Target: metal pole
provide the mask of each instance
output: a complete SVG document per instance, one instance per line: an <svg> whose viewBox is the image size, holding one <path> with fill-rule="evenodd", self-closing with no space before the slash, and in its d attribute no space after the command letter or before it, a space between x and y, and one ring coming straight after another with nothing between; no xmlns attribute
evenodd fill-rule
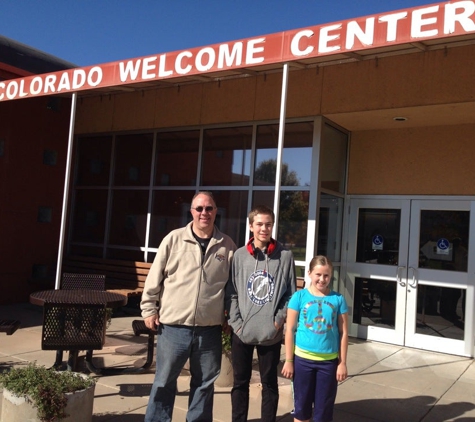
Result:
<svg viewBox="0 0 475 422"><path fill-rule="evenodd" d="M282 157L284 139L285 127L286 103L287 99L288 77L288 64L286 63L283 68L283 73L281 97L281 105L279 126L278 145L276 168L275 194L274 197L274 206L275 222L273 230L273 238L277 239L279 216L280 193L281 181Z"/></svg>
<svg viewBox="0 0 475 422"><path fill-rule="evenodd" d="M74 135L75 115L76 110L77 94L74 92L72 96L71 111L68 144L66 163L65 179L63 197L62 211L60 233L59 243L57 264L55 284L55 290L60 288L62 260L64 245L67 211L70 178L73 144Z"/></svg>

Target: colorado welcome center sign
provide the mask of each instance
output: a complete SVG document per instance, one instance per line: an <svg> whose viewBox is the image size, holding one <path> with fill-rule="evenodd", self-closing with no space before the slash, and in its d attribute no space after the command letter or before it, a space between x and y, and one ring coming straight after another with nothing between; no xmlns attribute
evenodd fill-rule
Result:
<svg viewBox="0 0 475 422"><path fill-rule="evenodd" d="M26 77L0 82L0 101L10 100L114 86L192 75L278 63L380 47L467 34L475 32L475 1L453 1L370 16L263 36L186 50L149 56L128 60Z"/></svg>

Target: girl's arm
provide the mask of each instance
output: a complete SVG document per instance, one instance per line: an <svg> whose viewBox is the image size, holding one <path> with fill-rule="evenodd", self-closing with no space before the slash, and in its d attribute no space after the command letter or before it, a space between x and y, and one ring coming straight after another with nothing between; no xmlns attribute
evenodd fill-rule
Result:
<svg viewBox="0 0 475 422"><path fill-rule="evenodd" d="M339 362L336 375L337 381L342 381L346 379L348 375L347 367L346 362L347 362L348 340L348 315L349 314L345 313L338 316L338 325L340 336Z"/></svg>
<svg viewBox="0 0 475 422"><path fill-rule="evenodd" d="M285 342L285 351L286 357L284 365L282 371L282 375L287 378L292 378L294 374L294 338L298 320L298 312L295 310L287 308L287 313L286 323Z"/></svg>

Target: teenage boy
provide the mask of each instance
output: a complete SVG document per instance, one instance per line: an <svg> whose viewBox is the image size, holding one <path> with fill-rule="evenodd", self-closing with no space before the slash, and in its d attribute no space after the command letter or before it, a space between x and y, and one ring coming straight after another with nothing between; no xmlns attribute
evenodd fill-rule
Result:
<svg viewBox="0 0 475 422"><path fill-rule="evenodd" d="M255 207L249 214L249 228L253 235L246 246L240 248L235 252L232 264L232 277L227 286L226 301L229 318L228 322L233 331L232 340L232 358L234 381L231 393L233 422L246 422L248 417L249 393L254 348L257 352L262 389L261 422L275 422L279 397L277 368L280 361L282 337L288 301L295 290L295 267L292 253L271 237L275 216L271 208L261 205Z"/></svg>

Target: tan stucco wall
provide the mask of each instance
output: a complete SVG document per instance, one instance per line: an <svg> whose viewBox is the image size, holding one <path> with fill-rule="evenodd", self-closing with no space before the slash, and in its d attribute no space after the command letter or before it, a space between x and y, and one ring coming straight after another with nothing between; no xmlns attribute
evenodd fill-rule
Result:
<svg viewBox="0 0 475 422"><path fill-rule="evenodd" d="M475 97L475 85L469 81L475 81L475 68L474 64L475 46L462 47L403 55L352 63L325 68L322 108L322 114L417 106L473 101Z"/></svg>
<svg viewBox="0 0 475 422"><path fill-rule="evenodd" d="M348 190L349 194L458 195L475 195L475 167L473 163L475 155L475 125L450 126L394 130L353 132L351 140Z"/></svg>

